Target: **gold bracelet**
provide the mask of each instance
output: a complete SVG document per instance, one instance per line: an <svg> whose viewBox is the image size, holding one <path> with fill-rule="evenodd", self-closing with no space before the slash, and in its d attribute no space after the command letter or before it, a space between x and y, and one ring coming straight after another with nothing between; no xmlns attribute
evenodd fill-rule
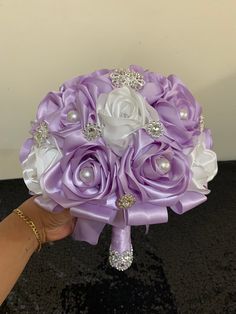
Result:
<svg viewBox="0 0 236 314"><path fill-rule="evenodd" d="M30 227L34 233L39 244L37 252L39 252L41 249L42 245L42 241L39 233L34 223L29 217L24 215L22 211L18 208L16 209L14 209L13 212L14 212L26 222Z"/></svg>

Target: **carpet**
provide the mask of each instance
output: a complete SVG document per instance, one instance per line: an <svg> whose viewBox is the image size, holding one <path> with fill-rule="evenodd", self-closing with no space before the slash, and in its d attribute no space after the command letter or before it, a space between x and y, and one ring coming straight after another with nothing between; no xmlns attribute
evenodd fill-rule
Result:
<svg viewBox="0 0 236 314"><path fill-rule="evenodd" d="M119 272L109 266L108 259L108 251L110 242L111 228L107 226L101 236L97 246L92 246L84 242L78 242L69 237L60 241L45 245L40 253L34 253L20 278L0 309L0 313L8 314L15 313L43 314L72 313L100 313L107 314L151 313L190 314L194 313L209 314L222 314L236 313L236 165L236 161L219 162L219 173L209 186L212 191L208 197L208 201L194 209L182 215L178 215L169 210L169 223L150 226L149 232L146 236L144 226L132 227L132 239L135 257L131 268L124 272ZM26 187L21 179L0 181L0 220L29 196Z"/></svg>

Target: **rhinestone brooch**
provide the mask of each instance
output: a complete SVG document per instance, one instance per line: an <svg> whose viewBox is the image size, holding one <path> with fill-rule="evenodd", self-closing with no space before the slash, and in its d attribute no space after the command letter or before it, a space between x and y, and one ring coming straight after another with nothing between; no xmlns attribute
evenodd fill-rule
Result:
<svg viewBox="0 0 236 314"><path fill-rule="evenodd" d="M162 123L159 121L152 121L148 122L145 126L145 128L148 134L154 138L157 138L163 135L164 133L164 129Z"/></svg>
<svg viewBox="0 0 236 314"><path fill-rule="evenodd" d="M83 132L84 135L87 140L91 141L95 139L100 137L102 132L101 133L101 128L96 124L94 124L88 123L84 129Z"/></svg>
<svg viewBox="0 0 236 314"><path fill-rule="evenodd" d="M119 198L116 202L116 206L120 209L127 209L134 205L136 201L134 196L131 194L125 194Z"/></svg>
<svg viewBox="0 0 236 314"><path fill-rule="evenodd" d="M120 271L123 271L127 269L131 266L133 259L133 249L131 244L131 249L129 250L123 251L125 252L119 253L118 251L112 250L110 247L109 254L109 261L110 265Z"/></svg>
<svg viewBox="0 0 236 314"><path fill-rule="evenodd" d="M46 122L44 120L36 129L35 133L34 133L33 137L35 141L39 147L44 143L45 143L48 137L48 126Z"/></svg>
<svg viewBox="0 0 236 314"><path fill-rule="evenodd" d="M145 84L144 78L143 77L140 73L127 69L115 69L110 75L111 80L114 87L119 88L125 86L131 87L132 88L137 91L141 89Z"/></svg>

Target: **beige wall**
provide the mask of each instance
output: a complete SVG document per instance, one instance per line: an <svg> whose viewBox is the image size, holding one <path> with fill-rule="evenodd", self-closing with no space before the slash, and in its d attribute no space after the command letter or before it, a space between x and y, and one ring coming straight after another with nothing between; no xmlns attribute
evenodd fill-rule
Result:
<svg viewBox="0 0 236 314"><path fill-rule="evenodd" d="M65 79L103 67L124 67L135 63L166 75L176 73L189 87L202 105L208 126L212 129L216 151L220 160L236 159L235 139L236 135L236 8L236 0L180 0L176 1L156 0L118 0L0 0L0 112L1 116L0 131L0 179L20 177L21 173L18 161L18 151L21 144L27 136L29 121L33 119L38 103L49 90L55 90Z"/></svg>

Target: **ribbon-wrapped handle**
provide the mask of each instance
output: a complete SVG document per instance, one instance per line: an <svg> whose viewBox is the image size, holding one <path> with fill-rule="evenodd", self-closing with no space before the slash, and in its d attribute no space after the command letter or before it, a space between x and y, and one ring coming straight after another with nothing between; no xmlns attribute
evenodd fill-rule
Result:
<svg viewBox="0 0 236 314"><path fill-rule="evenodd" d="M131 266L133 259L133 250L131 240L131 226L125 226L124 228L120 228L113 226L112 229L112 238L109 253L110 253L109 258L110 265L120 271L123 271L127 269Z"/></svg>

